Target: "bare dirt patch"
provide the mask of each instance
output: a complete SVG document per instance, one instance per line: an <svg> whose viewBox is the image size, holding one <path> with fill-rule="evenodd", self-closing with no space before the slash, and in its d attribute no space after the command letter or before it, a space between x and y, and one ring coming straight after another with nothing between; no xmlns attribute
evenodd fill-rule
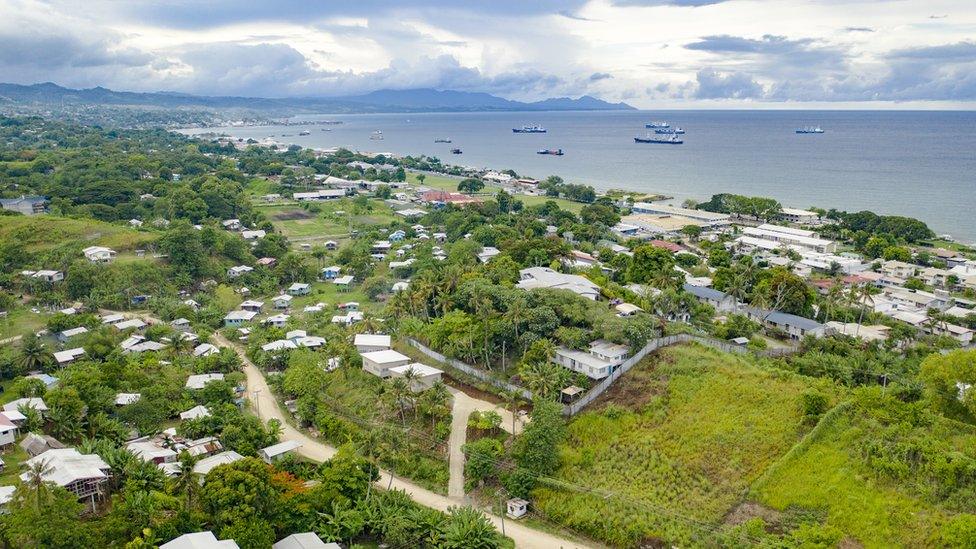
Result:
<svg viewBox="0 0 976 549"><path fill-rule="evenodd" d="M758 503L749 501L744 501L731 510L726 516L723 522L725 525L736 526L746 522L754 518L762 518L766 524L777 524L780 522L782 515L779 511L766 507Z"/></svg>
<svg viewBox="0 0 976 549"><path fill-rule="evenodd" d="M272 218L279 221L314 219L314 214L301 210L294 210L292 211L280 212L273 215Z"/></svg>
<svg viewBox="0 0 976 549"><path fill-rule="evenodd" d="M619 379L592 404L592 409L599 409L610 403L632 410L636 411L642 408L654 398L666 394L668 378L659 374L656 370L656 364L673 361L672 357L667 353L654 352L646 357L641 363L637 365Z"/></svg>

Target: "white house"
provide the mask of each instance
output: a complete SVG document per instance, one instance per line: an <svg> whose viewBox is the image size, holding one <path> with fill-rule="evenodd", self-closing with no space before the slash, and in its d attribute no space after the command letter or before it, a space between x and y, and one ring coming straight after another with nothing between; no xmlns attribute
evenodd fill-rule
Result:
<svg viewBox="0 0 976 549"><path fill-rule="evenodd" d="M94 499L96 495L100 494L109 477L110 467L97 454L82 454L74 448L64 448L62 449L51 449L26 461L25 466L30 469L41 463L43 470L42 477L44 481L53 483L75 494L79 499L89 497ZM23 482L29 482L31 472L25 472L20 475Z"/></svg>
<svg viewBox="0 0 976 549"><path fill-rule="evenodd" d="M611 343L604 340L598 340L591 343L589 353L564 347L558 347L553 358L554 362L576 372L581 373L595 380L606 378L629 356L630 350L627 346Z"/></svg>
<svg viewBox="0 0 976 549"><path fill-rule="evenodd" d="M82 249L83 253L88 260L94 263L104 263L112 261L116 257L117 253L112 249L100 246L92 246Z"/></svg>
<svg viewBox="0 0 976 549"><path fill-rule="evenodd" d="M389 368L389 374L393 377L405 377L408 375L412 375L416 378L411 381L410 386L411 391L416 392L422 392L432 387L436 382L440 381L443 372L437 368L416 362L400 366Z"/></svg>
<svg viewBox="0 0 976 549"><path fill-rule="evenodd" d="M284 314L277 314L266 319L262 322L265 324L280 328L286 327L285 326L290 319L290 315Z"/></svg>
<svg viewBox="0 0 976 549"><path fill-rule="evenodd" d="M359 353L366 353L390 349L391 345L391 336L383 334L356 334L354 340L354 345Z"/></svg>
<svg viewBox="0 0 976 549"><path fill-rule="evenodd" d="M478 258L481 263L486 263L501 253L497 248L490 246L485 246L478 254Z"/></svg>
<svg viewBox="0 0 976 549"><path fill-rule="evenodd" d="M246 300L239 305L240 310L249 311L256 313L261 313L264 303L264 302L253 300Z"/></svg>
<svg viewBox="0 0 976 549"><path fill-rule="evenodd" d="M48 411L48 408L45 402L40 397L27 397L14 400L8 403L3 405L3 412L14 411L18 411L21 406L34 409L42 415Z"/></svg>
<svg viewBox="0 0 976 549"><path fill-rule="evenodd" d="M390 369L410 363L410 358L394 350L388 349L364 353L361 355L363 366L363 370L382 378L390 377Z"/></svg>
<svg viewBox="0 0 976 549"><path fill-rule="evenodd" d="M224 379L224 373L210 373L204 374L190 375L187 380L185 386L187 389L196 390L202 389L207 383Z"/></svg>
<svg viewBox="0 0 976 549"><path fill-rule="evenodd" d="M308 283L293 283L287 290L289 295L294 296L298 296L305 295L309 294L311 287Z"/></svg>
<svg viewBox="0 0 976 549"><path fill-rule="evenodd" d="M559 273L547 267L532 267L520 270L520 280L517 284L518 287L527 290L542 288L561 289L568 290L588 299L597 300L600 294L600 287L585 277L577 275Z"/></svg>
<svg viewBox="0 0 976 549"><path fill-rule="evenodd" d="M192 355L195 357L205 357L220 353L219 352L219 349L215 346L209 343L202 343L193 349Z"/></svg>
<svg viewBox="0 0 976 549"><path fill-rule="evenodd" d="M183 420L195 419L209 416L210 412L208 408L202 405L198 405L186 411L180 413L180 419Z"/></svg>
<svg viewBox="0 0 976 549"><path fill-rule="evenodd" d="M177 452L170 448L165 447L153 440L147 437L143 437L126 443L126 448L133 454L144 461L156 464L171 463L176 461L178 456Z"/></svg>
<svg viewBox="0 0 976 549"><path fill-rule="evenodd" d="M61 282L64 278L64 273L56 270L40 270L33 273L30 277L49 283Z"/></svg>
<svg viewBox="0 0 976 549"><path fill-rule="evenodd" d="M193 469L194 473L205 477L211 470L220 465L229 464L243 459L243 456L231 450L222 452L200 460L195 465Z"/></svg>
<svg viewBox="0 0 976 549"><path fill-rule="evenodd" d="M258 453L262 460L269 464L271 464L285 456L292 453L303 445L301 443L293 440L287 440L277 444L261 449Z"/></svg>
<svg viewBox="0 0 976 549"><path fill-rule="evenodd" d="M55 359L60 366L72 362L85 354L85 350L80 347L78 348L69 349L62 351L54 352L53 354Z"/></svg>
<svg viewBox="0 0 976 549"><path fill-rule="evenodd" d="M242 237L246 240L254 240L264 238L266 235L266 231L262 230L245 230L241 232Z"/></svg>
<svg viewBox="0 0 976 549"><path fill-rule="evenodd" d="M313 532L300 533L292 534L273 544L272 549L342 549L336 542L325 543Z"/></svg>
<svg viewBox="0 0 976 549"><path fill-rule="evenodd" d="M244 265L237 265L229 268L227 272L228 278L236 278L253 271L254 270L252 267Z"/></svg>
<svg viewBox="0 0 976 549"><path fill-rule="evenodd" d="M229 219L221 222L222 226L226 229L232 231L239 231L242 227L242 222L238 219Z"/></svg>
<svg viewBox="0 0 976 549"><path fill-rule="evenodd" d="M224 326L239 326L254 319L258 313L252 311L242 310L236 310L228 313L224 318Z"/></svg>
<svg viewBox="0 0 976 549"><path fill-rule="evenodd" d="M199 532L184 534L170 541L159 546L160 549L239 549L238 544L233 540L218 540L214 534L210 531Z"/></svg>

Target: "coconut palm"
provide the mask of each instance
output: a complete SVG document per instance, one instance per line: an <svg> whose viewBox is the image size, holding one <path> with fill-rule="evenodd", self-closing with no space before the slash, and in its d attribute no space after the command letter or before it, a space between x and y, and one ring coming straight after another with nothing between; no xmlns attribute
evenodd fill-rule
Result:
<svg viewBox="0 0 976 549"><path fill-rule="evenodd" d="M860 312L858 321L858 325L856 328L855 337L858 337L859 329L864 317L866 305L874 305L873 294L873 287L870 283L866 282L861 285L857 291L858 295L858 301L860 305Z"/></svg>
<svg viewBox="0 0 976 549"><path fill-rule="evenodd" d="M530 390L535 396L545 399L554 399L564 385L567 377L568 371L561 367L553 363L549 362L540 361L522 365L520 372L521 377Z"/></svg>
<svg viewBox="0 0 976 549"><path fill-rule="evenodd" d="M432 387L424 392L421 397L422 403L428 414L431 416L432 422L431 428L434 428L437 420L445 416L449 413L452 401L452 396L444 383L440 381L436 381Z"/></svg>
<svg viewBox="0 0 976 549"><path fill-rule="evenodd" d="M175 495L178 494L183 494L185 498L185 509L191 509L200 485L197 475L192 471L199 458L192 455L185 451L182 451L179 456L178 468L176 476L171 481L171 493Z"/></svg>
<svg viewBox="0 0 976 549"><path fill-rule="evenodd" d="M39 459L27 467L26 474L26 479L23 483L23 488L26 490L28 499L36 512L50 500L51 494L48 483L44 478L52 472L53 468L47 464L47 460Z"/></svg>
<svg viewBox="0 0 976 549"><path fill-rule="evenodd" d="M528 312L528 303L525 297L518 295L508 302L504 318L513 325L516 344L518 343L520 326L523 323Z"/></svg>
<svg viewBox="0 0 976 549"><path fill-rule="evenodd" d="M22 338L20 362L21 367L27 371L41 370L54 363L54 359L53 355L43 342L34 333L30 333Z"/></svg>
<svg viewBox="0 0 976 549"><path fill-rule="evenodd" d="M406 416L405 416L407 397L410 393L410 387L404 377L398 377L392 379L389 383L390 392L395 403L398 407L401 420L404 426L406 425Z"/></svg>
<svg viewBox="0 0 976 549"><path fill-rule="evenodd" d="M512 415L512 433L516 433L516 420L520 405L523 399L523 395L519 391L513 390L504 390L501 394L505 407Z"/></svg>

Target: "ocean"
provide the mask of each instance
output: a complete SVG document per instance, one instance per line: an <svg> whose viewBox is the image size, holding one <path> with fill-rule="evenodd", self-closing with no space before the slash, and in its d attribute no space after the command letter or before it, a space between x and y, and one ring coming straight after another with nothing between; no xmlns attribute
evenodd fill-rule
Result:
<svg viewBox="0 0 976 549"><path fill-rule="evenodd" d="M687 198L706 201L712 194L723 192L776 198L785 206L803 208L814 206L852 211L865 210L920 218L939 234L946 233L962 241L976 242L976 112L912 111L679 111L428 113L314 116L307 119L341 120L341 126L301 126L221 127L186 132L214 131L245 138L265 138L317 148L343 146L354 150L436 156L451 164L513 170L527 177L544 178L555 173L568 182L589 184L600 190L621 188L673 196L677 204ZM686 130L683 145L637 144L632 138L645 133L644 123L663 119ZM538 124L549 129L547 134L513 134L512 127ZM822 125L825 134L795 134L796 127ZM562 148L565 156L538 155L537 149ZM384 140L370 140L371 132L381 130ZM451 144L434 143L435 138L451 138ZM463 149L462 155L449 154L454 147ZM312 131L307 137L297 135L303 128Z"/></svg>

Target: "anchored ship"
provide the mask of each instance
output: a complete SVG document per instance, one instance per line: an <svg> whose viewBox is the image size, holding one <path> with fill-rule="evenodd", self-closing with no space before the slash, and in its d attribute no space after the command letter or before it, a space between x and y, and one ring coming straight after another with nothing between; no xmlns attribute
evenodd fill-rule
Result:
<svg viewBox="0 0 976 549"><path fill-rule="evenodd" d="M462 150L459 148L455 148L450 151L453 154L462 154Z"/></svg>
<svg viewBox="0 0 976 549"><path fill-rule="evenodd" d="M795 133L800 134L823 134L824 130L819 126L810 126L806 127L795 129Z"/></svg>
<svg viewBox="0 0 976 549"><path fill-rule="evenodd" d="M433 143L452 143L452 140L449 138L435 138Z"/></svg>
<svg viewBox="0 0 976 549"><path fill-rule="evenodd" d="M520 128L512 128L513 133L547 133L547 129L543 127L535 125L536 126L523 126Z"/></svg>
<svg viewBox="0 0 976 549"><path fill-rule="evenodd" d="M669 128L670 124L666 121L652 121L645 124L645 128L651 129L662 128Z"/></svg>
<svg viewBox="0 0 976 549"><path fill-rule="evenodd" d="M643 137L637 135L634 139L636 143L650 143L673 144L682 144L683 140L675 134L665 135L656 135L648 134Z"/></svg>
<svg viewBox="0 0 976 549"><path fill-rule="evenodd" d="M378 130L376 130L370 135L370 139L373 140L382 140L384 139L382 131Z"/></svg>
<svg viewBox="0 0 976 549"><path fill-rule="evenodd" d="M559 149L542 149L537 151L537 154L544 155L550 155L561 156L565 154L561 148Z"/></svg>
<svg viewBox="0 0 976 549"><path fill-rule="evenodd" d="M679 127L675 128L659 128L655 130L655 134L685 134L685 130Z"/></svg>

